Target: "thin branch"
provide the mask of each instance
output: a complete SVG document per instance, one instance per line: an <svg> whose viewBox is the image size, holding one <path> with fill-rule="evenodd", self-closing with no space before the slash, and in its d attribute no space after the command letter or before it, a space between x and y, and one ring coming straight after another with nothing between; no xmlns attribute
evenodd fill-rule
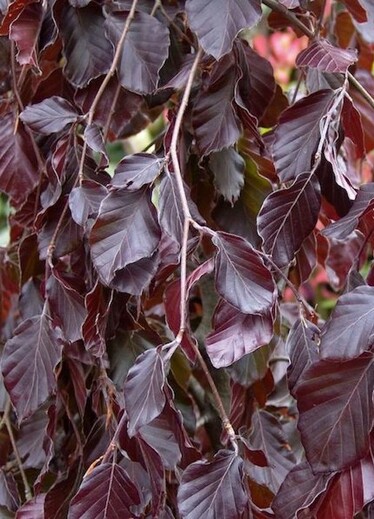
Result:
<svg viewBox="0 0 374 519"><path fill-rule="evenodd" d="M101 98L111 78L115 73L121 56L123 45L129 30L132 21L134 17L138 0L133 0L130 11L127 17L122 33L118 42L110 68L98 90L88 113L87 124L91 125L93 121L96 109ZM83 173L84 163L87 152L87 142L84 141L78 175L80 182L83 180Z"/></svg>
<svg viewBox="0 0 374 519"><path fill-rule="evenodd" d="M6 408L4 412L3 421L5 423L9 436L13 451L17 464L22 480L24 487L26 500L30 500L32 497L32 492L25 473L22 462L13 432L12 425L10 420L9 415L11 409L10 400L8 400Z"/></svg>
<svg viewBox="0 0 374 519"><path fill-rule="evenodd" d="M181 257L181 285L180 308L180 328L177 339L181 341L185 329L186 313L186 280L187 244L189 227L191 216L186 195L185 193L183 180L178 157L177 148L178 140L183 118L188 102L196 72L201 56L201 49L196 54L193 65L191 69L179 108L173 130L170 148L165 160L168 162L171 155L175 177L177 182L178 192L182 206L184 220L183 231L183 239Z"/></svg>
<svg viewBox="0 0 374 519"><path fill-rule="evenodd" d="M311 39L314 39L315 37L314 31L310 29L302 22L290 11L276 0L262 0L263 4L267 6L271 9L280 13L286 17L292 24ZM374 98L370 94L352 74L348 72L347 76L350 83L361 95L374 110Z"/></svg>
<svg viewBox="0 0 374 519"><path fill-rule="evenodd" d="M196 222L192 219L188 204L178 157L177 149L177 145L184 114L187 106L197 68L202 54L200 48L196 54L193 65L190 72L177 115L171 141L170 149L166 157L167 162L171 156L175 177L177 181L178 192L181 202L184 219L183 234L183 240L181 254L181 273L180 306L180 328L176 340L180 343L184 333L186 325L186 289L187 275L186 271L187 259L187 248L188 234L190 225L196 226ZM197 345L192 340L192 346L210 387L212 392L215 403L224 427L236 452L238 452L238 445L235 433L225 410L216 386L206 363L201 354Z"/></svg>

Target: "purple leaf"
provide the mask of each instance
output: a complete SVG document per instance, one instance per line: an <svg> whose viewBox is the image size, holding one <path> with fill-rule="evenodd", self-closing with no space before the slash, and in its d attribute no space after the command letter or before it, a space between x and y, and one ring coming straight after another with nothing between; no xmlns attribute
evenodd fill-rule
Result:
<svg viewBox="0 0 374 519"><path fill-rule="evenodd" d="M215 368L225 367L229 366L247 354L251 353L261 346L270 342L273 335L273 318L269 315L253 315L243 314L223 300L221 300L215 311L213 321L213 331L209 333L206 339L206 350Z"/></svg>
<svg viewBox="0 0 374 519"><path fill-rule="evenodd" d="M56 378L54 370L61 358L61 346L52 327L52 319L44 313L38 316L33 317L21 323L15 331L14 336L5 344L2 360L2 370L4 378L4 382L12 402L16 409L19 422L21 422L37 410L56 388Z"/></svg>
<svg viewBox="0 0 374 519"><path fill-rule="evenodd" d="M14 512L19 508L20 500L16 482L12 474L10 473L6 473L2 468L0 471L0 511L2 507Z"/></svg>
<svg viewBox="0 0 374 519"><path fill-rule="evenodd" d="M373 355L366 352L359 357L343 362L336 362L324 359L312 364L303 375L303 380L297 385L296 396L300 415L298 427L301 433L302 442L305 449L307 458L315 473L336 471L349 467L367 454L369 447L369 433L372 427L374 411L371 404L374 385L374 364Z"/></svg>
<svg viewBox="0 0 374 519"><path fill-rule="evenodd" d="M163 177L160 184L159 195L159 219L160 225L165 233L173 239L178 245L182 242L183 238L184 215L180 196L179 195L177 180L175 174L168 172ZM190 197L190 188L184 183L183 183L186 196L191 215L194 220L201 224L205 223L200 214L195 204Z"/></svg>
<svg viewBox="0 0 374 519"><path fill-rule="evenodd" d="M353 517L363 509L363 507L374 499L374 488L373 484L374 478L374 462L372 448L368 455L352 467L336 475L330 483L328 490L316 507L318 511L318 519L330 519L332 516L335 519L345 519L348 517Z"/></svg>
<svg viewBox="0 0 374 519"><path fill-rule="evenodd" d="M223 519L236 519L240 517L249 498L244 488L242 467L243 463L242 459L233 452L221 449L215 456L211 462L199 461L192 464L184 471L178 493L178 508L183 519L196 519L200 518L213 519L219 517Z"/></svg>
<svg viewBox="0 0 374 519"><path fill-rule="evenodd" d="M238 82L236 88L245 106L252 115L259 119L264 115L268 107L274 96L276 88L273 69L269 61L255 52L244 40L238 38L236 47L238 50L239 63L242 75Z"/></svg>
<svg viewBox="0 0 374 519"><path fill-rule="evenodd" d="M302 380L302 376L305 370L314 362L318 360L319 356L318 348L316 338L319 338L320 330L314 324L304 319L297 319L291 329L287 338L286 347L290 357L290 365L287 371L288 381L288 385L292 394L297 386L298 382Z"/></svg>
<svg viewBox="0 0 374 519"><path fill-rule="evenodd" d="M293 519L297 517L302 517L301 511L309 508L326 489L334 474L318 474L314 475L308 463L304 462L294 467L288 474L282 484L272 504L272 508L278 519Z"/></svg>
<svg viewBox="0 0 374 519"><path fill-rule="evenodd" d="M245 162L239 153L232 147L210 154L209 165L214 175L214 182L217 190L226 200L232 204L237 200L244 185L244 176Z"/></svg>
<svg viewBox="0 0 374 519"><path fill-rule="evenodd" d="M226 56L222 62L213 69L208 89L201 92L195 104L193 114L193 126L195 130L198 148L203 156L215 151L228 147L234 144L240 136L241 130L240 122L234 110L232 102L234 97L235 79L235 68L232 58ZM220 109L216 110L219 105Z"/></svg>
<svg viewBox="0 0 374 519"><path fill-rule="evenodd" d="M297 67L309 67L314 68L331 73L345 73L350 65L356 62L358 58L356 49L344 49L334 46L327 40L323 38L320 38L311 43L307 48L300 52L296 59L296 63Z"/></svg>
<svg viewBox="0 0 374 519"><path fill-rule="evenodd" d="M111 186L121 187L125 187L130 190L137 190L147 184L151 184L159 175L163 167L164 161L153 154L139 153L137 154L129 155L122 159L116 168L114 176L111 182Z"/></svg>
<svg viewBox="0 0 374 519"><path fill-rule="evenodd" d="M313 230L317 222L321 202L319 184L307 173L299 176L290 187L271 193L265 200L258 216L258 231L263 240L263 247L265 252L270 255L279 268L283 268L291 262L305 240Z"/></svg>
<svg viewBox="0 0 374 519"><path fill-rule="evenodd" d="M223 232L217 232L213 240L218 250L215 261L216 269L216 286L217 290L222 297L245 314L260 314L265 315L270 312L274 302L275 285L271 273L264 265L260 257L255 250L243 238Z"/></svg>
<svg viewBox="0 0 374 519"><path fill-rule="evenodd" d="M103 28L104 26L104 19L101 7L93 3L86 7L79 9L75 9L68 5L64 5L60 29L62 35L64 55L66 59L66 64L64 70L67 77L75 86L82 87L86 85L93 79L108 72L113 56L113 49L111 43L106 39Z"/></svg>
<svg viewBox="0 0 374 519"><path fill-rule="evenodd" d="M261 410L256 410L253 415L252 420L252 432L250 438L250 444L253 449L264 451L269 467L260 467L253 465L247 467L250 476L258 483L266 486L276 495L280 486L288 473L294 466L295 462L295 458L289 447L282 427L278 420L268 412Z"/></svg>
<svg viewBox="0 0 374 519"><path fill-rule="evenodd" d="M21 204L36 185L39 177L36 158L31 139L21 123L17 125L17 130L15 133L16 121L12 113L2 115L0 122L0 190L15 200L17 204Z"/></svg>
<svg viewBox="0 0 374 519"><path fill-rule="evenodd" d="M42 493L37 495L33 498L25 503L22 507L17 510L16 519L34 519L37 517L44 518L44 503L46 494Z"/></svg>
<svg viewBox="0 0 374 519"><path fill-rule="evenodd" d="M134 436L139 429L153 420L160 415L164 407L166 399L163 390L165 380L165 376L163 362L157 348L153 348L142 353L137 359L135 363L129 370L124 386L124 394L126 406L126 411L128 415L128 432L130 437Z"/></svg>
<svg viewBox="0 0 374 519"><path fill-rule="evenodd" d="M374 322L374 287L366 286L361 286L343 295L339 299L336 306L322 331L320 351L321 351L321 358L345 360L354 358L360 356L365 350L369 350L373 344Z"/></svg>
<svg viewBox="0 0 374 519"><path fill-rule="evenodd" d="M87 313L84 303L84 299L80 292L80 283L72 276L67 275L53 268L52 274L49 278L46 287L50 307L53 314L59 318L64 338L68 341L74 342L82 338L82 333L81 329L82 325L85 320Z"/></svg>
<svg viewBox="0 0 374 519"><path fill-rule="evenodd" d="M274 135L273 152L277 172L280 178L283 182L292 180L302 173L309 171L311 167L313 159L313 154L318 144L320 136L320 122L323 116L328 112L334 97L334 92L331 90L321 90L301 99L282 113L279 123Z"/></svg>
<svg viewBox="0 0 374 519"><path fill-rule="evenodd" d="M167 57L170 42L168 28L160 22L155 17L143 12L136 12L135 16L130 25L123 47L120 60L118 74L121 85L131 91L141 93L151 93L158 87L159 72ZM114 46L118 44L127 17L121 13L111 13L106 20L105 24L108 35Z"/></svg>
<svg viewBox="0 0 374 519"><path fill-rule="evenodd" d="M85 477L77 493L72 500L69 508L68 519L130 519L134 517L130 507L140 504L140 499L137 488L123 468L117 464L113 463L106 463L97 466Z"/></svg>
<svg viewBox="0 0 374 519"><path fill-rule="evenodd" d="M46 461L46 451L43 447L48 444L47 436L48 416L45 405L42 408L37 410L32 416L27 419L21 424L17 441L17 447L20 455L23 460L23 465L24 469L31 468L36 468L40 469Z"/></svg>
<svg viewBox="0 0 374 519"><path fill-rule="evenodd" d="M94 152L100 153L104 160L104 164L101 164L101 167L107 167L109 164L109 159L106 151L103 134L98 126L94 123L93 123L85 127L84 133L84 137L87 144Z"/></svg>
<svg viewBox="0 0 374 519"><path fill-rule="evenodd" d="M44 10L42 4L38 3L33 3L26 6L17 18L11 25L9 33L9 38L16 43L18 49L17 60L20 65L31 65L38 67L37 53L38 49L38 39L44 15Z"/></svg>
<svg viewBox="0 0 374 519"><path fill-rule="evenodd" d="M241 30L245 28L251 28L258 22L261 16L261 11L260 2L256 0L187 0L186 5L186 9L191 29L197 34L200 44L207 54L212 54L217 61L232 49L234 39Z"/></svg>
<svg viewBox="0 0 374 519"><path fill-rule="evenodd" d="M82 326L82 332L85 348L94 355L100 357L104 354L106 346L105 338L105 334L110 310L113 299L113 295L109 295L109 290L104 287L97 281L95 285L89 293L85 297L85 304L87 311L86 318Z"/></svg>
<svg viewBox="0 0 374 519"><path fill-rule="evenodd" d="M124 292L136 296L140 296L147 287L148 287L156 273L159 265L159 258L157 252L149 258L142 258L135 262L128 264L122 269L116 272L109 286L121 292Z"/></svg>
<svg viewBox="0 0 374 519"><path fill-rule="evenodd" d="M174 470L181 459L181 452L176 438L169 423L168 415L164 410L161 414L149 423L140 428L138 433L143 440L157 452L161 459L164 467L168 470Z"/></svg>
<svg viewBox="0 0 374 519"><path fill-rule="evenodd" d="M345 239L358 225L360 218L370 211L374 208L374 184L372 181L371 183L365 184L361 186L350 210L344 217L330 225L323 231L323 234L328 237L332 237L341 240Z"/></svg>
<svg viewBox="0 0 374 519"><path fill-rule="evenodd" d="M128 191L124 189L115 189L102 201L97 219L91 230L89 238L93 263L104 283L110 285L124 268L144 258L149 258L155 251L160 239L160 230L156 220L155 209L150 200L150 192L144 188L137 191Z"/></svg>
<svg viewBox="0 0 374 519"><path fill-rule="evenodd" d="M79 225L86 228L89 218L96 218L102 201L108 193L107 188L92 180L85 180L82 181L81 185L73 189L72 190L69 195L69 205L73 220Z"/></svg>

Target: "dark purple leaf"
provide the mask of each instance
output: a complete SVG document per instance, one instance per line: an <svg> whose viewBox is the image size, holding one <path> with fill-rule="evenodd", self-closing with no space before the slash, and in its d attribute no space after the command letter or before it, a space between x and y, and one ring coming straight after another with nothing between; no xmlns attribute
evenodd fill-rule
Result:
<svg viewBox="0 0 374 519"><path fill-rule="evenodd" d="M40 409L39 409L30 417L23 422L20 427L17 442L17 447L20 455L23 460L23 465L24 469L31 468L36 468L40 469L46 461L46 451L43 446L48 444L47 434L48 416L45 405Z"/></svg>
<svg viewBox="0 0 374 519"><path fill-rule="evenodd" d="M37 410L56 388L56 378L54 370L61 358L61 346L53 329L51 319L47 314L33 317L21 323L15 331L14 336L5 344L2 360L2 370L6 387L12 402L16 409L19 422L21 422Z"/></svg>
<svg viewBox="0 0 374 519"><path fill-rule="evenodd" d="M140 355L133 366L129 370L124 386L124 394L126 406L126 411L128 415L128 432L130 437L134 435L142 426L146 425L160 415L165 404L166 399L163 390L165 380L164 365L158 349L153 348Z"/></svg>
<svg viewBox="0 0 374 519"><path fill-rule="evenodd" d="M268 467L260 467L253 465L247 466L248 474L258 483L264 485L270 489L273 494L277 493L280 486L288 473L294 466L295 462L295 458L289 446L281 425L277 419L268 412L261 410L256 410L253 415L252 420L252 432L249 440L252 448L258 450L262 450L265 455L269 465Z"/></svg>
<svg viewBox="0 0 374 519"><path fill-rule="evenodd" d="M245 355L251 353L261 346L270 342L273 335L273 320L271 315L250 315L239 312L236 308L221 300L215 312L213 320L213 331L209 333L205 342L207 351L213 365L217 368L230 366L234 362L240 359Z"/></svg>
<svg viewBox="0 0 374 519"><path fill-rule="evenodd" d="M36 185L39 177L36 158L30 137L21 124L16 125L16 120L12 113L1 116L0 127L0 190L21 204Z"/></svg>
<svg viewBox="0 0 374 519"><path fill-rule="evenodd" d="M96 218L102 201L108 193L107 189L100 184L92 180L88 180L84 179L80 186L73 189L69 195L69 205L72 217L77 224L85 228L87 226L89 218Z"/></svg>
<svg viewBox="0 0 374 519"><path fill-rule="evenodd" d="M264 250L280 268L287 266L293 259L304 241L313 230L317 222L321 202L319 184L307 173L298 176L297 180L289 187L272 193L266 198L258 216L258 231L263 240L263 246Z"/></svg>
<svg viewBox="0 0 374 519"><path fill-rule="evenodd" d="M61 324L62 332L65 339L72 342L76 341L82 338L82 333L81 329L82 325L85 320L87 313L84 303L84 299L80 292L80 283L72 276L67 275L54 268L47 283L46 288L49 302L51 310L55 316L57 316Z"/></svg>
<svg viewBox="0 0 374 519"><path fill-rule="evenodd" d="M356 158L363 158L365 154L365 146L364 137L360 113L356 108L353 103L348 97L344 97L341 119L344 131L345 136L349 138L355 145L356 149Z"/></svg>
<svg viewBox="0 0 374 519"><path fill-rule="evenodd" d="M360 512L365 505L374 499L374 488L373 484L374 478L374 463L372 449L368 455L352 467L336 475L330 484L322 503L317 505L316 508L318 515L318 519L330 519L332 516L335 519L345 519L348 517L354 517L356 513Z"/></svg>
<svg viewBox="0 0 374 519"><path fill-rule="evenodd" d="M352 206L353 202L350 198L347 191L338 184L331 164L323 155L321 161L316 171L316 175L320 184L322 196L333 206L337 214L341 217L346 215Z"/></svg>
<svg viewBox="0 0 374 519"><path fill-rule="evenodd" d="M282 484L272 504L272 508L278 519L293 519L298 517L302 517L301 511L309 508L315 501L326 489L330 480L334 476L331 474L318 474L314 475L308 463L304 462L291 469Z"/></svg>
<svg viewBox="0 0 374 519"><path fill-rule="evenodd" d="M165 472L161 458L154 448L140 438L138 440L139 445L150 480L150 484L152 492L152 516L159 517L160 511L162 507L166 492L165 485Z"/></svg>
<svg viewBox="0 0 374 519"><path fill-rule="evenodd" d="M244 185L244 175L245 163L243 159L233 147L230 147L214 153L210 154L209 164L214 176L214 182L217 190L226 200L232 204L237 200Z"/></svg>
<svg viewBox="0 0 374 519"><path fill-rule="evenodd" d="M216 286L217 290L222 297L245 314L269 314L274 302L275 285L271 274L267 268L263 264L262 260L255 250L243 238L223 232L217 232L213 240L218 250L215 261L216 269Z"/></svg>
<svg viewBox="0 0 374 519"><path fill-rule="evenodd" d="M245 106L249 112L259 119L264 115L268 107L274 96L276 88L273 69L269 61L255 52L244 40L237 39L237 47L239 55L239 62L242 74L236 88Z"/></svg>
<svg viewBox="0 0 374 519"><path fill-rule="evenodd" d="M181 322L180 315L180 309L181 285L180 280L176 280L166 288L164 297L165 313L168 325L175 335L177 335L179 331ZM186 283L186 297L189 298L191 288L200 280L202 276L209 274L213 271L214 265L212 260L208 260L194 270L188 277ZM191 338L184 334L181 345L190 360L194 362L196 359L196 355L189 341L195 340L193 336Z"/></svg>
<svg viewBox="0 0 374 519"><path fill-rule="evenodd" d="M36 517L43 518L44 516L44 503L46 494L41 493L37 495L33 498L25 503L22 507L17 510L16 519L35 519Z"/></svg>
<svg viewBox="0 0 374 519"><path fill-rule="evenodd" d="M85 304L87 311L87 315L82 327L82 331L85 347L88 351L91 351L93 355L100 357L104 354L106 346L105 337L105 333L108 321L109 313L113 299L113 295L109 294L109 290L104 287L97 281L93 288L85 297Z"/></svg>
<svg viewBox="0 0 374 519"><path fill-rule="evenodd" d="M19 507L20 502L20 498L18 493L16 481L11 473L6 473L2 468L0 471L0 507L5 507L7 510L15 512Z"/></svg>
<svg viewBox="0 0 374 519"><path fill-rule="evenodd" d="M195 130L198 148L203 156L215 151L231 146L238 140L241 132L240 122L233 107L233 103L235 83L235 69L232 58L226 56L220 63L220 67L216 66L213 70L208 89L201 92L195 104L193 114L193 126ZM216 110L219 105L220 109Z"/></svg>
<svg viewBox="0 0 374 519"><path fill-rule="evenodd" d="M32 65L38 68L37 50L38 39L44 14L44 10L42 4L38 3L32 3L25 7L15 21L12 23L9 34L9 38L16 43L18 49L17 60L20 65Z"/></svg>
<svg viewBox="0 0 374 519"><path fill-rule="evenodd" d="M182 241L183 237L184 217L181 199L179 193L177 180L175 174L167 172L161 180L159 192L159 219L160 225L166 234L174 240L179 245ZM188 205L192 216L198 223L203 224L205 223L199 213L195 203L191 200L189 187L184 183L183 183Z"/></svg>
<svg viewBox="0 0 374 519"><path fill-rule="evenodd" d="M318 144L320 136L320 123L323 116L328 112L334 97L334 92L331 90L321 90L301 99L282 113L279 123L274 135L273 152L277 173L282 181L287 181L292 180L301 174L310 170L313 159L313 154Z"/></svg>
<svg viewBox="0 0 374 519"><path fill-rule="evenodd" d="M84 137L88 146L94 151L101 154L105 161L101 166L106 168L109 164L109 159L106 151L103 134L98 126L94 123L86 126L84 133Z"/></svg>
<svg viewBox="0 0 374 519"><path fill-rule="evenodd" d="M345 73L350 65L356 62L358 58L356 49L344 49L334 46L327 40L323 38L319 38L312 42L307 48L300 52L296 59L296 65L299 67L309 67L314 68L331 73Z"/></svg>
<svg viewBox="0 0 374 519"><path fill-rule="evenodd" d="M104 29L104 19L101 7L93 3L86 7L79 9L75 9L68 5L64 6L60 29L62 34L64 53L66 60L64 71L67 77L75 86L82 87L88 84L93 79L104 73L108 72L113 56L113 49L111 43L106 39Z"/></svg>
<svg viewBox="0 0 374 519"><path fill-rule="evenodd" d="M373 343L374 323L374 287L366 286L360 286L340 297L332 314L322 331L320 351L322 358L345 360L354 358L360 356L365 350L369 350Z"/></svg>
<svg viewBox="0 0 374 519"><path fill-rule="evenodd" d="M314 363L304 372L302 381L297 386L296 395L300 416L298 425L301 435L307 458L315 473L341 470L350 466L367 454L369 447L369 433L372 427L374 411L372 405L366 403L371 402L374 385L374 365L373 354L363 352L362 356L343 362L336 362L324 359Z"/></svg>
<svg viewBox="0 0 374 519"><path fill-rule="evenodd" d="M119 65L118 69L119 80L122 86L133 92L146 93L151 93L158 87L159 72L168 55L169 43L169 32L167 27L156 19L155 17L143 12L137 12L131 23L124 43ZM112 13L106 20L105 24L108 35L114 46L117 45L126 22L126 16L122 13Z"/></svg>
<svg viewBox="0 0 374 519"><path fill-rule="evenodd" d="M125 187L130 190L137 190L147 184L151 184L159 175L163 167L164 161L153 154L140 153L126 156L116 167L114 176L111 182L111 186L121 187L119 188Z"/></svg>
<svg viewBox="0 0 374 519"><path fill-rule="evenodd" d="M148 287L156 273L159 265L159 258L157 252L149 258L143 258L133 263L128 264L122 269L116 272L110 286L118 291L127 293L136 296L140 296L147 287Z"/></svg>
<svg viewBox="0 0 374 519"><path fill-rule="evenodd" d="M156 221L155 209L150 200L150 192L144 188L137 191L128 191L124 189L116 189L110 192L101 204L98 217L91 230L89 238L93 263L104 283L110 285L125 267L144 258L149 258L155 251L160 239L160 230Z"/></svg>
<svg viewBox="0 0 374 519"><path fill-rule="evenodd" d="M167 413L164 410L161 414L149 423L140 428L138 433L142 439L156 451L161 458L164 467L168 470L174 470L181 459L181 452L176 438L170 426Z"/></svg>
<svg viewBox="0 0 374 519"><path fill-rule="evenodd" d="M132 506L140 503L140 499L137 488L123 468L117 464L113 463L105 463L94 468L84 479L77 493L73 498L69 508L68 519L132 519L134 515L131 510Z"/></svg>
<svg viewBox="0 0 374 519"><path fill-rule="evenodd" d="M214 58L218 60L232 49L234 39L242 29L253 27L259 20L261 16L261 10L260 3L256 0L187 0L186 5L187 14L191 28L197 34L200 44L207 54L211 54Z"/></svg>
<svg viewBox="0 0 374 519"><path fill-rule="evenodd" d="M361 186L353 203L353 205L349 212L344 217L327 227L322 233L326 236L341 240L345 239L358 225L360 218L366 214L366 213L374 208L374 184L372 182Z"/></svg>
<svg viewBox="0 0 374 519"><path fill-rule="evenodd" d="M290 357L290 365L287 370L288 384L291 393L293 394L298 383L302 378L304 372L312 363L317 361L319 357L317 342L320 332L319 328L311 322L304 319L298 319L293 325L287 338L286 348Z"/></svg>
<svg viewBox="0 0 374 519"><path fill-rule="evenodd" d="M200 518L213 519L219 517L223 519L236 519L240 517L249 498L245 490L243 482L243 460L233 452L221 449L211 461L199 461L192 464L184 471L178 493L178 508L183 519L196 519Z"/></svg>

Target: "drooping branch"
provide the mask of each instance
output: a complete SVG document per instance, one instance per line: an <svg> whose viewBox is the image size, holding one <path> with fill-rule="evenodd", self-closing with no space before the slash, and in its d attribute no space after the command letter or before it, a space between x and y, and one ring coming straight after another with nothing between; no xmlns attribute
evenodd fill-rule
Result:
<svg viewBox="0 0 374 519"><path fill-rule="evenodd" d="M311 39L315 39L315 32L310 29L302 22L288 9L284 5L280 4L277 0L262 0L263 4L267 6L272 10L278 12L287 18L291 22L293 26L298 28L302 32ZM366 89L361 84L354 76L352 73L348 72L347 76L350 83L361 95L374 110L374 99Z"/></svg>

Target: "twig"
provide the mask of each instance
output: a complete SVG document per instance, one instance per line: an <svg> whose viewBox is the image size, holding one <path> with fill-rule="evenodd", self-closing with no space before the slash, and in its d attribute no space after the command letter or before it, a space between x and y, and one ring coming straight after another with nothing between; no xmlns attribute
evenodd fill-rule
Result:
<svg viewBox="0 0 374 519"><path fill-rule="evenodd" d="M267 6L271 9L280 13L286 17L292 24L311 39L315 38L314 32L310 29L303 23L291 12L284 6L275 0L262 0L263 4ZM370 94L352 74L348 72L347 76L350 83L361 95L368 103L374 110L374 98Z"/></svg>
<svg viewBox="0 0 374 519"><path fill-rule="evenodd" d="M186 288L187 276L186 272L187 256L187 247L188 233L190 225L201 227L192 219L184 187L183 180L178 158L177 145L181 126L185 110L187 106L197 68L202 54L200 48L196 54L187 82L178 111L172 135L171 143L169 151L166 157L166 163L171 155L175 177L177 181L178 192L182 206L184 220L183 233L183 240L181 253L180 312L180 326L176 340L180 343L183 337L186 325ZM206 364L197 346L192 342L193 349L204 373L212 392L214 400L222 422L236 453L238 452L238 445L235 433L224 408L223 403L219 394L217 388Z"/></svg>
<svg viewBox="0 0 374 519"><path fill-rule="evenodd" d="M134 17L138 0L133 0L130 11L128 15L121 35L117 45L111 66L99 88L96 94L88 113L87 122L88 126L92 124L97 106L112 76L114 75L121 56L123 44L127 35L132 21ZM84 163L87 152L87 142L84 141L78 175L80 182L83 180L83 173Z"/></svg>
<svg viewBox="0 0 374 519"><path fill-rule="evenodd" d="M26 476L16 442L13 432L12 425L10 420L9 415L11 409L10 400L8 400L6 408L4 412L3 421L5 423L9 436L13 451L25 490L25 496L27 501L32 498L32 492Z"/></svg>

